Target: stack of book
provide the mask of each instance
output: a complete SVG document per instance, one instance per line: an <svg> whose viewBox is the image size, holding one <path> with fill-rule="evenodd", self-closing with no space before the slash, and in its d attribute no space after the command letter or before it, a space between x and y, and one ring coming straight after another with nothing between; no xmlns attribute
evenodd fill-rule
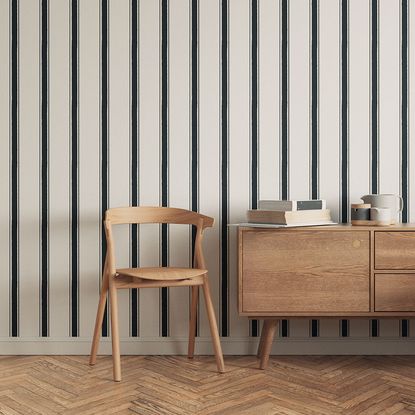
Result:
<svg viewBox="0 0 415 415"><path fill-rule="evenodd" d="M248 223L267 224L275 224L296 226L315 225L323 225L333 223L331 219L330 210L326 208L326 200L260 200L258 203L258 209L247 210Z"/></svg>

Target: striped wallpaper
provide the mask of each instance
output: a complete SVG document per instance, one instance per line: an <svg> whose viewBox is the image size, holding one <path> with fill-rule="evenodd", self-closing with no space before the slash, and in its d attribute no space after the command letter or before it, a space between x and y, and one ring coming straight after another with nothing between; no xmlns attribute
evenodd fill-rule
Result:
<svg viewBox="0 0 415 415"><path fill-rule="evenodd" d="M87 353L92 332L106 247L101 220L106 208L127 205L161 205L193 209L216 218L215 228L206 233L205 248L221 335L226 353L249 353L260 331L260 322L240 318L237 313L237 269L236 230L227 224L244 220L246 211L263 198L326 198L336 221L348 222L349 204L370 192L399 193L404 198L403 222L415 220L415 146L410 145L415 117L415 35L415 8L410 0L0 0L0 188L4 202L0 208L0 353L57 351ZM186 288L121 291L120 320L124 351L131 353L177 353L185 351L190 294ZM303 320L281 321L277 352L344 352L355 339L354 353L388 350L382 339L402 338L393 346L406 353L407 338L415 336L415 324L410 320ZM194 236L191 230L178 226L134 226L117 229L119 266L190 265ZM200 351L209 351L207 320L202 306L198 327ZM104 339L110 335L106 309L102 334Z"/></svg>

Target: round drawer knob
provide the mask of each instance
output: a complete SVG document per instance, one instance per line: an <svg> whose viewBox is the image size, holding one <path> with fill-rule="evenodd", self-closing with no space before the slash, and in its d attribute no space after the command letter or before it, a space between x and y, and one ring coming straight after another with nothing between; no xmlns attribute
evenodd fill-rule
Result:
<svg viewBox="0 0 415 415"><path fill-rule="evenodd" d="M361 241L359 240L354 240L352 244L354 248L359 248L361 245Z"/></svg>

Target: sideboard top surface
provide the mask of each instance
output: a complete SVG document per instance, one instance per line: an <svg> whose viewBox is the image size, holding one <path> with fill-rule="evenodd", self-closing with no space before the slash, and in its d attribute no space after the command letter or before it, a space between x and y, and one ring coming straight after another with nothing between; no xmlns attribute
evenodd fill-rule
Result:
<svg viewBox="0 0 415 415"><path fill-rule="evenodd" d="M328 230L357 231L361 230L384 231L404 231L415 230L415 223L401 223L393 225L379 226L360 226L352 225L349 223L344 224L329 225L317 226L301 226L295 227L293 226L277 228L272 227L272 228L253 226L252 227L244 225L245 226L239 226L239 230L260 231L294 231L317 230L324 231Z"/></svg>

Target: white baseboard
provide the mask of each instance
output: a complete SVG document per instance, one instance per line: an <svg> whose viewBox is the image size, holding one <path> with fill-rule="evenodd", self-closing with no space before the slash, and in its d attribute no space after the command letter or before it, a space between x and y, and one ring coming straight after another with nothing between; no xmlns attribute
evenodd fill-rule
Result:
<svg viewBox="0 0 415 415"><path fill-rule="evenodd" d="M299 338L279 339L274 342L272 354L279 355L415 355L415 338L383 338ZM90 350L91 338L6 338L2 337L0 341L0 355L88 355ZM125 355L185 355L187 351L187 338L127 338L121 340L121 353ZM256 353L258 339L248 338L221 338L221 344L225 355L252 355ZM213 351L210 338L196 338L196 354L205 355L212 355ZM101 341L99 353L105 355L111 354L111 340L107 338Z"/></svg>

